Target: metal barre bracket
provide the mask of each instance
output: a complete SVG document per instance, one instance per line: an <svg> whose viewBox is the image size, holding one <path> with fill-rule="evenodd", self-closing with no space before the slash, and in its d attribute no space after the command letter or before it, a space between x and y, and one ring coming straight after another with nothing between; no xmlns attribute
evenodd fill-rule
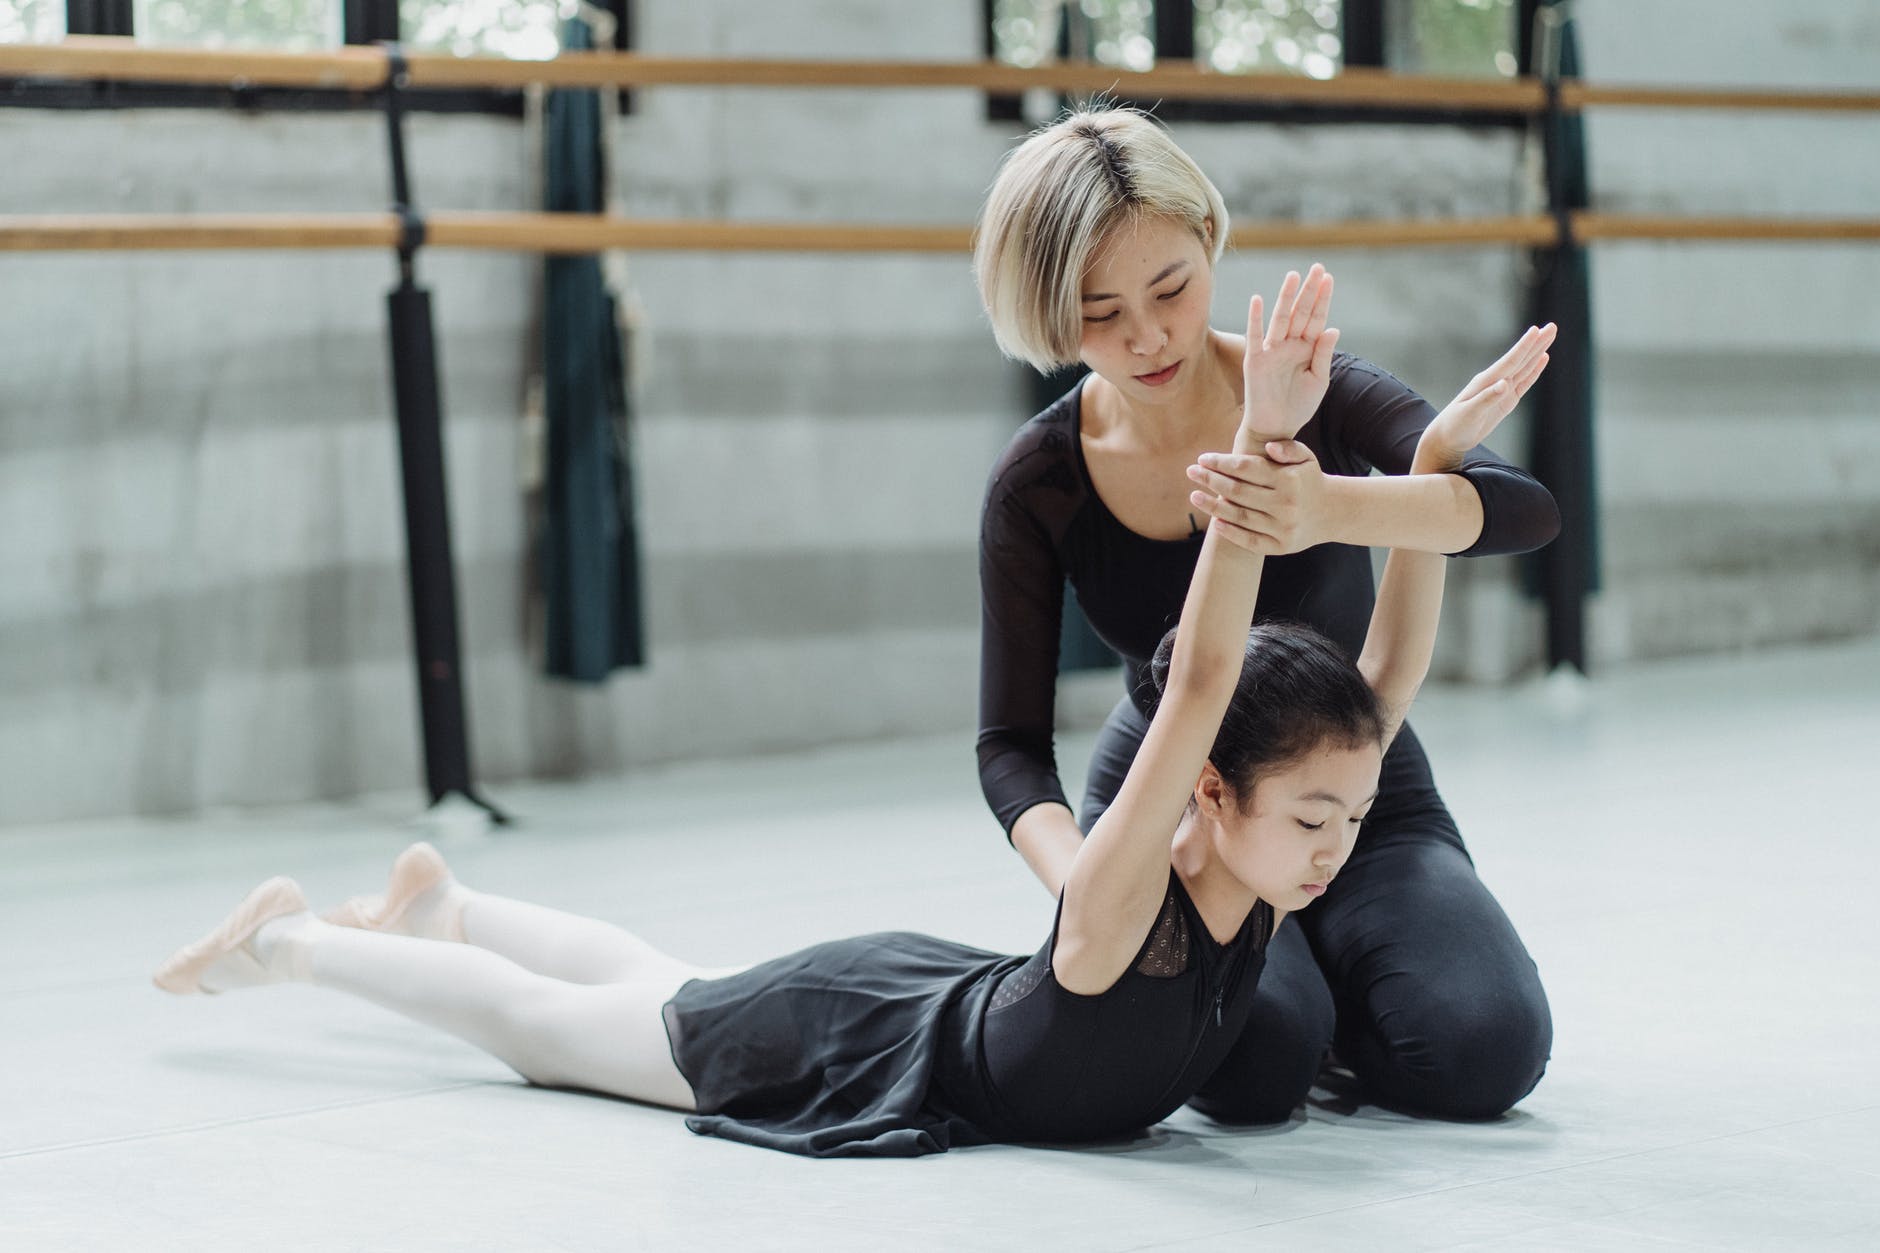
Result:
<svg viewBox="0 0 1880 1253"><path fill-rule="evenodd" d="M425 241L426 233L424 219L414 208L403 132L404 106L403 94L409 85L409 63L401 44L395 41L383 42L387 68L381 95L387 125L388 153L392 188L393 210L400 220L400 236L397 248L402 276L408 282L411 278L416 251Z"/></svg>

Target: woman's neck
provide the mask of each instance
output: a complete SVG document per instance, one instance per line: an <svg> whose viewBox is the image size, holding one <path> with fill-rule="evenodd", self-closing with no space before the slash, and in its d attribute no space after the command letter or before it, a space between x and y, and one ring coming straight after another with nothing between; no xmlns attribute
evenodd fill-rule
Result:
<svg viewBox="0 0 1880 1253"><path fill-rule="evenodd" d="M1165 403L1151 404L1134 400L1106 380L1097 412L1102 430L1085 433L1096 438L1127 432L1130 442L1150 452L1221 444L1224 449L1223 434L1229 439L1238 426L1242 404L1241 362L1244 340L1212 330L1193 377Z"/></svg>

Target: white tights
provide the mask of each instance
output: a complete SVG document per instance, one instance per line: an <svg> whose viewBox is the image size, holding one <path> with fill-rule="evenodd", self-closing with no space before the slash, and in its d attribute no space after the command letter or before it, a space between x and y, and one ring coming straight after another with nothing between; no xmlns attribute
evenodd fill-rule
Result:
<svg viewBox="0 0 1880 1253"><path fill-rule="evenodd" d="M303 973L308 982L353 994L458 1037L495 1056L534 1084L590 1090L685 1110L695 1109L694 1096L672 1058L661 1009L686 980L731 972L696 968L664 954L622 928L532 904L459 888L466 896L462 919L465 944L338 927L303 915L269 924L256 938L258 946L290 948L292 953L267 954L268 965Z"/></svg>

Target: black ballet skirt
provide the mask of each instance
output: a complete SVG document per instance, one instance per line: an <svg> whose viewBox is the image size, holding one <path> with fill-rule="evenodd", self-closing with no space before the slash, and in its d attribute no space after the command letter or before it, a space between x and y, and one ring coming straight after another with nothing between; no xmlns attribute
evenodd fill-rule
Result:
<svg viewBox="0 0 1880 1253"><path fill-rule="evenodd" d="M911 932L880 933L817 945L726 978L688 981L663 1009L674 1060L694 1092L699 1112L686 1125L698 1133L810 1156L915 1156L990 1142L1085 1142L1132 1134L1169 1116L1213 1073L1245 1025L1273 923L1271 908L1261 901L1226 945L1212 938L1174 873L1163 909L1132 965L1107 992L1088 997L1062 989L1049 968L1057 928L1033 957L1001 955Z"/></svg>

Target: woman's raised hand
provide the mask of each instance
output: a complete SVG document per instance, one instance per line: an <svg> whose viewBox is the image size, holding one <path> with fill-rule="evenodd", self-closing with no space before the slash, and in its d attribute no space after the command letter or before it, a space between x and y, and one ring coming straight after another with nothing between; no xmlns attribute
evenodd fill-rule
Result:
<svg viewBox="0 0 1880 1253"><path fill-rule="evenodd" d="M1419 441L1414 468L1418 473L1453 469L1508 416L1546 367L1558 327L1552 322L1543 327L1530 327L1502 357L1471 380L1458 395L1430 424Z"/></svg>
<svg viewBox="0 0 1880 1253"><path fill-rule="evenodd" d="M1332 354L1340 332L1326 326L1334 280L1322 265L1314 264L1303 280L1296 271L1289 271L1275 300L1271 319L1262 330L1263 301L1257 293L1250 301L1246 350L1243 364L1244 408L1235 451L1254 452L1273 439L1291 439L1312 416L1327 391Z"/></svg>

